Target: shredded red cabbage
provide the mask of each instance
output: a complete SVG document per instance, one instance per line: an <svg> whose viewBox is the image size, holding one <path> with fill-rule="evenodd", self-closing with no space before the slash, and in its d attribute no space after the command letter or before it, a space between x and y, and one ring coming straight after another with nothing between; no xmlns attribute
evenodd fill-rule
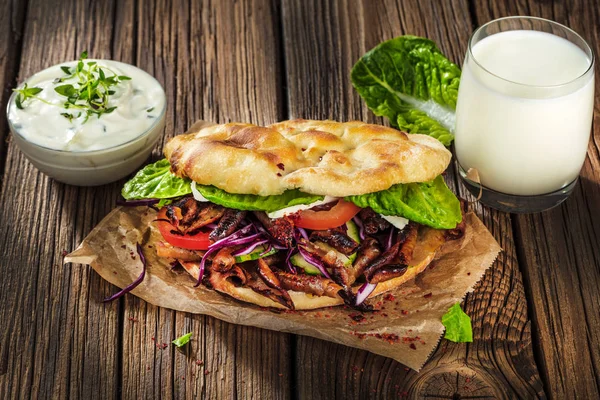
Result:
<svg viewBox="0 0 600 400"><path fill-rule="evenodd" d="M353 221L355 222L359 229L359 236L361 240L364 240L365 238L364 224L363 223L356 215L354 218L353 216Z"/></svg>
<svg viewBox="0 0 600 400"><path fill-rule="evenodd" d="M388 250L392 247L393 241L394 228L393 225L390 229L390 232L387 241L386 246L386 250Z"/></svg>
<svg viewBox="0 0 600 400"><path fill-rule="evenodd" d="M140 284L143 280L145 276L146 270L146 260L143 254L140 244L136 244L136 249L142 263L143 268L141 273L137 279L132 283L113 295L103 300L103 302L109 302L119 298L125 294L128 293Z"/></svg>
<svg viewBox="0 0 600 400"><path fill-rule="evenodd" d="M358 290L356 297L356 303L355 303L357 306L363 303L374 290L376 288L377 284L372 284L368 282L367 282L361 286Z"/></svg>
<svg viewBox="0 0 600 400"><path fill-rule="evenodd" d="M315 257L309 252L305 249L304 249L302 245L298 244L298 248L299 252L306 261L310 264L314 266L319 269L320 272L326 277L330 279L331 279L330 275L328 274L324 265L319 259Z"/></svg>
<svg viewBox="0 0 600 400"><path fill-rule="evenodd" d="M290 248L287 253L286 260L286 264L291 273L296 274L297 272L295 267L291 262L291 258L295 253L294 249L292 248Z"/></svg>
<svg viewBox="0 0 600 400"><path fill-rule="evenodd" d="M298 227L296 227L296 229L301 235L304 239L309 240L309 238L307 233L305 229ZM296 235L296 239L298 239L298 235Z"/></svg>
<svg viewBox="0 0 600 400"><path fill-rule="evenodd" d="M254 242L247 247L239 250L231 255L236 256L246 255L252 253L256 248L257 247L261 245L269 242L268 238ZM264 252L268 252L268 249L267 251Z"/></svg>

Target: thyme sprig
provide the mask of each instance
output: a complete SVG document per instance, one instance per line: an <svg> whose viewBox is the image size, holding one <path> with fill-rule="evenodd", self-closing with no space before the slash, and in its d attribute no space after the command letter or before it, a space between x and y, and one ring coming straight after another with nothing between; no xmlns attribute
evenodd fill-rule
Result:
<svg viewBox="0 0 600 400"><path fill-rule="evenodd" d="M74 83L65 83L54 87L55 92L67 99L61 107L70 111L60 113L71 122L74 118L85 117L82 123L86 123L91 116L96 115L99 119L102 115L111 113L118 107L109 105L110 96L115 94L115 88L120 82L131 80L130 76L119 75L107 67L101 67L94 61L84 61L88 58L88 54L85 50L81 55L75 67L61 66L64 76L55 79L54 83L58 84L75 79ZM56 105L36 96L44 89L37 87L28 87L26 83L22 89L12 89L18 93L14 102L19 109L23 109L23 103L30 99L36 99L51 105Z"/></svg>

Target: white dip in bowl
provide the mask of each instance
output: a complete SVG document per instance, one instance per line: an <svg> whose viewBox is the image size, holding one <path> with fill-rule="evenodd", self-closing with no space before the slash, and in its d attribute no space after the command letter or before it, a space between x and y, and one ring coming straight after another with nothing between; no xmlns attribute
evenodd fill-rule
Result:
<svg viewBox="0 0 600 400"><path fill-rule="evenodd" d="M116 61L84 59L84 70L96 65L89 81L95 82L100 79L100 68L104 79L115 77L117 84L109 84L106 90L100 83L100 90L106 92L105 112L98 116L81 98L74 104L68 104L68 97L54 90L59 86L70 85L77 89L83 86L78 82L85 82L77 71L78 61L61 63L37 73L25 81L18 89L23 89L26 83L28 89L37 88L33 98L20 98L22 108L18 108L17 91L11 96L7 109L8 120L13 139L30 162L42 172L59 181L74 185L91 186L109 183L126 176L138 168L147 158L164 129L165 121L166 97L163 89L156 79L144 71L134 66Z"/></svg>

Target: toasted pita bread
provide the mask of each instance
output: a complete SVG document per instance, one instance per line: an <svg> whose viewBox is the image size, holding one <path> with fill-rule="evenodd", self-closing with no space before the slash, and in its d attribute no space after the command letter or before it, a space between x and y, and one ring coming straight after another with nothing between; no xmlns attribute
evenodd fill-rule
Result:
<svg viewBox="0 0 600 400"><path fill-rule="evenodd" d="M171 165L172 172L181 177L188 177L200 184L213 185L230 193L253 194L264 196L280 194L289 189L298 189L307 193L340 197L369 193L385 190L395 184L430 181L444 171L450 162L451 154L440 142L429 136L416 134L408 135L395 129L356 121L343 123L332 121L290 120L264 127L249 124L235 123L208 126L196 125L186 134L176 136L166 144L164 152Z"/></svg>
<svg viewBox="0 0 600 400"><path fill-rule="evenodd" d="M372 298L398 287L404 283L413 279L419 274L424 271L434 258L437 251L445 242L445 231L422 226L419 231L417 243L413 252L413 259L406 273L399 277L379 283L374 291L367 298ZM254 304L261 307L269 307L281 309L285 309L284 306L246 287L237 287L226 279L223 285L215 289L238 300ZM287 290L297 310L309 310L332 306L340 305L344 303L341 297L318 296L301 292ZM198 281L199 271L198 262L186 262L182 264L186 270L194 279ZM360 285L355 285L352 290L356 293Z"/></svg>

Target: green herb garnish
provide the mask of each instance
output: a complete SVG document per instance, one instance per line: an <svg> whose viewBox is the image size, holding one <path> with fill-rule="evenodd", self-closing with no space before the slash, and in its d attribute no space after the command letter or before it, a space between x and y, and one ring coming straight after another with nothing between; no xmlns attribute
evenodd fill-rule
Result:
<svg viewBox="0 0 600 400"><path fill-rule="evenodd" d="M37 87L33 87L29 88L26 82L22 89L13 89L13 91L17 93L15 100L16 107L20 109L24 109L23 104L26 100L30 99L37 98L37 94L41 92L44 89Z"/></svg>
<svg viewBox="0 0 600 400"><path fill-rule="evenodd" d="M75 112L63 112L59 114L71 121L76 118L84 117L83 123L87 122L90 117L95 115L99 118L104 114L110 114L118 107L109 105L109 97L117 92L113 89L121 82L131 80L130 76L119 75L107 67L101 67L94 61L85 62L88 56L87 51L83 51L75 67L60 66L65 75L54 80L54 84L60 84L54 87L55 92L62 96L66 97L66 101L59 107ZM36 99L50 105L59 106L37 96L43 89L38 87L29 88L25 83L22 89L12 89L18 94L15 100L16 107L22 110L25 101L29 99ZM63 83L75 79L75 83Z"/></svg>
<svg viewBox="0 0 600 400"><path fill-rule="evenodd" d="M60 68L67 74L63 77L59 78L59 83L76 77L77 82L73 84L68 83L53 88L58 94L67 98L63 105L65 109L74 109L81 110L85 116L83 123L87 122L90 116L95 115L99 118L102 114L109 114L115 110L116 106L109 107L109 96L115 93L115 90L110 90L124 80L131 80L129 76L118 75L107 67L102 68L95 62L84 62L88 55L85 50L81 55L76 67L72 68L64 66ZM71 121L74 115L69 113L61 113Z"/></svg>
<svg viewBox="0 0 600 400"><path fill-rule="evenodd" d="M191 332L181 336L171 342L175 345L179 348L180 348L189 342L191 338L192 334L192 332Z"/></svg>

